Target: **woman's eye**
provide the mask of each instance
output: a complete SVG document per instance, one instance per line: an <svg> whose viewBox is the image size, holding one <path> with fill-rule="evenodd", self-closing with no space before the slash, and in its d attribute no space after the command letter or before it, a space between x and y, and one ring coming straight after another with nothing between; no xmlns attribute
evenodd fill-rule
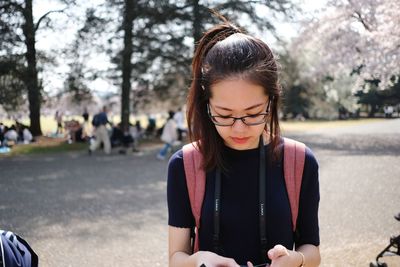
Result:
<svg viewBox="0 0 400 267"><path fill-rule="evenodd" d="M253 118L258 116L261 114L252 114L248 115L249 117Z"/></svg>
<svg viewBox="0 0 400 267"><path fill-rule="evenodd" d="M224 118L228 118L231 116L229 115L224 115L218 114L219 117Z"/></svg>

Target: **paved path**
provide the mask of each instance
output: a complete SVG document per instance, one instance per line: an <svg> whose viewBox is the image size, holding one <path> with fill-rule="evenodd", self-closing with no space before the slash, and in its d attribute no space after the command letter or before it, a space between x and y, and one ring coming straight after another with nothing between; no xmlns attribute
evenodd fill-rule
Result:
<svg viewBox="0 0 400 267"><path fill-rule="evenodd" d="M320 213L320 223L322 266L367 266L385 246L389 244L389 236L400 233L400 223L393 218L394 214L400 212L400 119L396 119L333 129L329 128L311 131L303 135L293 136L299 140L303 140L315 153L320 165L320 188L321 192ZM400 257L387 259L388 266L400 266Z"/></svg>
<svg viewBox="0 0 400 267"><path fill-rule="evenodd" d="M0 228L13 230L25 237L39 254L42 267L55 266L167 266L167 222L165 188L166 162L155 161L154 151L150 151L141 156L129 155L119 155L103 156L100 152L91 157L82 152L49 155L23 156L12 158L0 158ZM400 223L393 219L393 215L400 211L400 119L355 126L332 129L317 130L292 137L305 142L312 148L320 163L320 180L321 194L320 219L322 266L366 266L387 243L390 235L400 234ZM386 262L400 267L400 257L394 257Z"/></svg>

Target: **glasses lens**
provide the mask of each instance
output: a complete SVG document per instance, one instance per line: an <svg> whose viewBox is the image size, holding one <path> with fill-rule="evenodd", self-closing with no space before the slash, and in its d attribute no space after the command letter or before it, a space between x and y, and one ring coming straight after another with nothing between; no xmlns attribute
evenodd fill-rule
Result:
<svg viewBox="0 0 400 267"><path fill-rule="evenodd" d="M263 113L252 115L237 118L226 116L213 116L211 113L210 107L208 104L207 107L208 114L214 124L221 126L232 126L235 122L237 119L242 120L243 123L250 126L254 125L258 125L266 122L267 117L267 113Z"/></svg>
<svg viewBox="0 0 400 267"><path fill-rule="evenodd" d="M248 116L244 118L244 122L248 125L255 125L260 124L265 122L266 116L265 114L258 114L254 115Z"/></svg>
<svg viewBox="0 0 400 267"><path fill-rule="evenodd" d="M212 116L212 119L214 123L220 125L224 126L224 125L228 126L233 124L234 123L234 119L229 117L217 116Z"/></svg>

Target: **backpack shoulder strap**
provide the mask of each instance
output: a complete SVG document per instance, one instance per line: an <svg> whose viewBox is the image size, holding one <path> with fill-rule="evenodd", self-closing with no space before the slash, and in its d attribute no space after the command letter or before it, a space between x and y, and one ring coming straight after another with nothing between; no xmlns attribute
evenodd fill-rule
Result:
<svg viewBox="0 0 400 267"><path fill-rule="evenodd" d="M286 187L288 194L291 210L293 231L296 232L297 219L298 215L300 194L303 173L305 158L305 144L288 138L284 138L284 175Z"/></svg>
<svg viewBox="0 0 400 267"><path fill-rule="evenodd" d="M196 228L198 232L200 225L200 218L203 200L204 198L206 177L204 169L201 168L203 162L203 158L198 148L197 143L191 143L183 146L183 154L184 168L190 202L193 215L195 219ZM198 241L198 236L196 233L194 244L194 252L197 252L199 248Z"/></svg>

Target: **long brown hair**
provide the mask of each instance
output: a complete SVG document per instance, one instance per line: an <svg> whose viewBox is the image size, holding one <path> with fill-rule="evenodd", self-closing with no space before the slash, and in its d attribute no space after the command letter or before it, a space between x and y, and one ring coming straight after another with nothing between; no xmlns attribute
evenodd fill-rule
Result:
<svg viewBox="0 0 400 267"><path fill-rule="evenodd" d="M226 170L222 156L223 140L219 135L214 125L208 117L207 104L211 95L210 87L214 84L227 78L238 77L251 81L263 87L270 100L270 108L269 127L265 126L271 143L271 155L276 159L279 153L280 132L278 116L278 105L281 92L281 87L278 80L277 63L270 48L262 41L246 34L239 28L225 20L223 23L215 26L206 32L198 43L192 63L192 80L187 103L187 114L190 141L197 141L199 149L203 156L203 167L207 172L218 166Z"/></svg>

